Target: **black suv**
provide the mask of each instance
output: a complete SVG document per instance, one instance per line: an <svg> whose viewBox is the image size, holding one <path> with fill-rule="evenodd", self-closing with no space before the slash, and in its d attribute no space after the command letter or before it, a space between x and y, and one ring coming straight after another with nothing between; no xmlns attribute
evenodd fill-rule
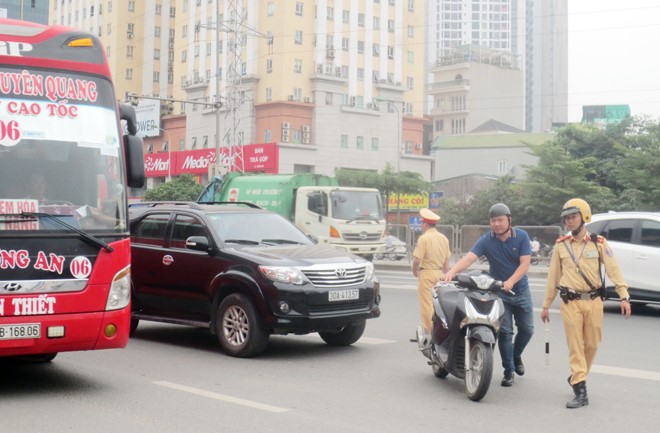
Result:
<svg viewBox="0 0 660 433"><path fill-rule="evenodd" d="M317 332L325 342L331 345L349 345L357 341L365 331L366 319L379 317L379 284L374 275L373 265L366 260L337 249L316 245L297 228L281 216L248 203L199 204L192 202L140 202L129 208L132 247L132 332L141 320L145 320L207 327L216 335L226 354L237 357L250 357L265 351L270 334L302 334Z"/></svg>

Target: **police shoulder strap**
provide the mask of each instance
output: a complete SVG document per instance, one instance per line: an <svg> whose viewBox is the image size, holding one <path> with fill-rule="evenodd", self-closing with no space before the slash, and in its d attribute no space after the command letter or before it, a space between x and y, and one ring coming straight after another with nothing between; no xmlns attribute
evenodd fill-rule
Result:
<svg viewBox="0 0 660 433"><path fill-rule="evenodd" d="M585 281L592 291L596 291L598 290L586 276L581 269L579 265L579 263L572 251L568 247L565 240L562 243L571 257L576 267L578 273ZM600 267L600 252L599 254L599 269Z"/></svg>

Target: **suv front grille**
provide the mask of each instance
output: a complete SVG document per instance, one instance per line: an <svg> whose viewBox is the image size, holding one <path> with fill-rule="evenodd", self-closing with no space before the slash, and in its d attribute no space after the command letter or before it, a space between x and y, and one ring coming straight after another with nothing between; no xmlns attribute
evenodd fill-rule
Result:
<svg viewBox="0 0 660 433"><path fill-rule="evenodd" d="M302 269L301 270L314 286L322 288L330 288L350 286L361 284L365 281L366 266L350 267L344 267L340 266L326 267L319 266L310 268Z"/></svg>

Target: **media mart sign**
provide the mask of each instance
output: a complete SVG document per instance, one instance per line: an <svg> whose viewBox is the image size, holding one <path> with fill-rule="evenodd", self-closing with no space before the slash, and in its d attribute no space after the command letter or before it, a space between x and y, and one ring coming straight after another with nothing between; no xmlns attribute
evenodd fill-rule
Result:
<svg viewBox="0 0 660 433"><path fill-rule="evenodd" d="M153 177L177 176L184 173L196 175L203 175L208 174L210 164L215 164L216 156L215 149L208 148L204 149L170 152L165 152L145 154L144 158L146 177ZM263 144L252 144L243 146L243 169L247 172L277 173L279 169L278 159L279 149L275 143L267 143ZM226 149L221 149L220 155L222 164L237 170L233 161L230 160Z"/></svg>

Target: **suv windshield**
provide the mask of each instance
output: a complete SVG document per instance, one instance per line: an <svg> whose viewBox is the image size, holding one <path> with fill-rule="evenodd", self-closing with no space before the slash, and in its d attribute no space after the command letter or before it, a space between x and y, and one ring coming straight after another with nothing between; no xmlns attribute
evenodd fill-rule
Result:
<svg viewBox="0 0 660 433"><path fill-rule="evenodd" d="M279 215L270 213L251 213L233 212L231 213L211 213L207 214L208 219L214 229L222 239L226 241L263 243L272 244L312 244L311 240L292 224Z"/></svg>

